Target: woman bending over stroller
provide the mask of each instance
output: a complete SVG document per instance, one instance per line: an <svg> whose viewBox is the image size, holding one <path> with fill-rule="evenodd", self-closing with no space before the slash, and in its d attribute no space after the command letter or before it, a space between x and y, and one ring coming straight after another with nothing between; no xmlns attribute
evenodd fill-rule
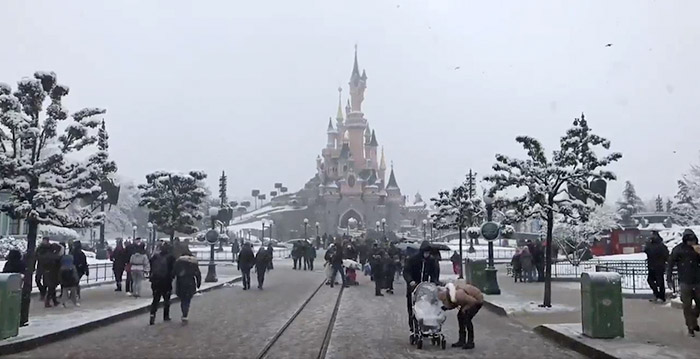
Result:
<svg viewBox="0 0 700 359"><path fill-rule="evenodd" d="M460 347L464 349L474 349L474 330L472 320L481 308L483 303L483 295L479 289L472 285L462 282L456 282L454 283L448 283L445 287L441 287L438 294L438 298L443 302L443 309L448 310L458 308L457 316L459 328L459 340L455 343L451 347Z"/></svg>

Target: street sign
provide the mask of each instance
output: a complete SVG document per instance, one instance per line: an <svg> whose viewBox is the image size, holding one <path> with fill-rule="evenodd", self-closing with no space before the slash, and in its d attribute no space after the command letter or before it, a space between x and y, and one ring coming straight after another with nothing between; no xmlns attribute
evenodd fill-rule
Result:
<svg viewBox="0 0 700 359"><path fill-rule="evenodd" d="M493 222L487 222L482 225L481 229L481 233L484 238L488 240L493 240L497 238L499 234L499 227L500 227L497 223Z"/></svg>
<svg viewBox="0 0 700 359"><path fill-rule="evenodd" d="M205 238L207 242L211 244L215 244L217 243L219 238L219 234L216 230L212 229L208 231L207 231L205 235Z"/></svg>

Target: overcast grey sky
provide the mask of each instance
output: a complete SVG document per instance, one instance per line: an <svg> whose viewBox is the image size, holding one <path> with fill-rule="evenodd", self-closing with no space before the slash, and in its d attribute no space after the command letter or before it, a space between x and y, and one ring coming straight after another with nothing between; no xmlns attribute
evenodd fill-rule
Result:
<svg viewBox="0 0 700 359"><path fill-rule="evenodd" d="M425 198L462 180L469 167L485 175L498 152L523 156L513 139L524 133L541 139L551 151L574 117L584 111L594 130L612 140L613 149L623 153L623 160L613 167L621 181L610 186L611 196L618 198L624 180L632 180L642 198L675 193L675 181L698 156L697 134L700 129L700 31L697 21L700 5L697 1L410 1L355 0L351 1L4 1L0 4L3 38L0 56L0 81L12 84L39 69L56 71L60 81L72 87L67 104L72 111L88 105L106 107L112 154L122 174L141 182L147 172L157 169L205 169L214 188L221 169L228 171L230 196L247 195L252 187L270 191L274 182L282 182L295 191L314 174L316 156L326 142L325 126L337 107L337 86L342 85L346 95L355 42L359 45L359 65L367 70L368 82L363 109L389 159L394 162L398 182L406 195L420 190Z"/></svg>

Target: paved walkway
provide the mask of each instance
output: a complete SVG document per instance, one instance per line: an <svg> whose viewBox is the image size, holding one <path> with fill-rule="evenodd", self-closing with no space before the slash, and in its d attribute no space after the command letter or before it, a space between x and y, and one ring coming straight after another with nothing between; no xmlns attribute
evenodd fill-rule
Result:
<svg viewBox="0 0 700 359"><path fill-rule="evenodd" d="M500 317L483 308L474 319L476 348L472 350L452 349L449 345L457 340L458 333L455 310L447 312L447 320L442 330L448 340L448 347L445 351L425 341L422 351L410 345L406 306L406 289L403 280L395 282L395 295L386 294L383 298L374 296L374 283L362 274L358 274L359 286L348 288L344 292L326 358L398 359L411 358L454 358L458 357L479 358L516 358L525 355L530 357L563 359L572 358L583 358L579 354L562 347L536 334L529 329L506 318ZM450 275L444 267L441 272L446 276Z"/></svg>
<svg viewBox="0 0 700 359"><path fill-rule="evenodd" d="M646 346L652 352L655 347L659 353L655 354L654 358L674 358L687 356L700 357L700 338L689 338L687 334L681 311L671 307L670 302L663 304L654 304L645 299L623 299L623 307L625 330L625 339L609 341L600 339L596 342L603 344L623 341L627 343ZM552 282L552 295L553 307L549 309L539 308L543 298L543 283L514 283L512 278L505 275L505 268L499 268L499 284L502 294L498 296L486 296L488 301L504 309L510 317L530 328L545 324L577 323L580 331L581 318L580 305L581 301L580 284L575 282ZM643 357L641 353L630 352L630 357L639 358ZM560 327L571 329L572 325Z"/></svg>

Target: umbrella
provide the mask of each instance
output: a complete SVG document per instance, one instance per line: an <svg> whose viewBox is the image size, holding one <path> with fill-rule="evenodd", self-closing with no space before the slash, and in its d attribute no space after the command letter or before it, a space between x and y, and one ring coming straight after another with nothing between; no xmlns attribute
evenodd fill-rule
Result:
<svg viewBox="0 0 700 359"><path fill-rule="evenodd" d="M450 247L443 243L437 243L435 242L430 244L431 249L435 249L443 251L450 251L451 249Z"/></svg>
<svg viewBox="0 0 700 359"><path fill-rule="evenodd" d="M304 239L293 239L286 242L287 243L293 244L298 243L304 243L308 242Z"/></svg>

